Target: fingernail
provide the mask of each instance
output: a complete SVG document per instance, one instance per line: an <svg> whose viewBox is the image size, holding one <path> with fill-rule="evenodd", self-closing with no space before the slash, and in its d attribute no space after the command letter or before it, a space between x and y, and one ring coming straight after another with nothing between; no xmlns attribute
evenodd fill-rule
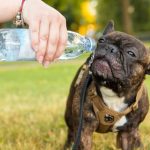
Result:
<svg viewBox="0 0 150 150"><path fill-rule="evenodd" d="M51 62L47 61L44 63L44 67L47 68L48 68L48 67L50 63Z"/></svg>
<svg viewBox="0 0 150 150"><path fill-rule="evenodd" d="M38 59L39 63L42 64L43 60L43 56L40 56Z"/></svg>

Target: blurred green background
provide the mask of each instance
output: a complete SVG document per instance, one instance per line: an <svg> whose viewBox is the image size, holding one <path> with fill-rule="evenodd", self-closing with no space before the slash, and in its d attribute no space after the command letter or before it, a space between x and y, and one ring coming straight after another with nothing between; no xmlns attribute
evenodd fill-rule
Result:
<svg viewBox="0 0 150 150"><path fill-rule="evenodd" d="M108 21L109 20L113 19L115 21L117 30L121 30L129 33L133 33L134 34L143 32L144 33L149 32L150 28L150 0L43 0L46 2L57 9L66 17L67 21L68 29L72 30L76 30L85 34L89 32L87 31L91 29L96 29L96 32L103 30L104 27Z"/></svg>
<svg viewBox="0 0 150 150"><path fill-rule="evenodd" d="M90 54L86 54L77 59L66 61L59 61L52 63L48 69L45 69L36 62L22 62L4 63L0 62L0 150L59 150L62 148L66 138L67 130L64 120L64 113L66 100L71 82L77 70ZM122 31L132 34L143 40L147 46L149 46L150 34L149 30L150 28L150 0L45 0L45 2L59 10L66 18L68 30L76 31L82 34L94 37L99 37L105 25L110 19L114 19L116 29ZM116 150L115 145L115 133L111 133L107 134L93 134L93 150ZM150 125L150 112L140 127L142 139L144 144L145 150L150 150ZM150 92L150 77L147 77L145 81L149 94ZM2 27L12 27L12 23L7 23L0 26Z"/></svg>
<svg viewBox="0 0 150 150"><path fill-rule="evenodd" d="M68 29L71 30L77 31L82 34L86 35L99 37L100 34L107 22L112 19L115 21L115 29L123 31L135 35L143 40L149 40L150 38L150 0L54 0L48 1L50 0L43 0L46 2L57 9L66 17Z"/></svg>

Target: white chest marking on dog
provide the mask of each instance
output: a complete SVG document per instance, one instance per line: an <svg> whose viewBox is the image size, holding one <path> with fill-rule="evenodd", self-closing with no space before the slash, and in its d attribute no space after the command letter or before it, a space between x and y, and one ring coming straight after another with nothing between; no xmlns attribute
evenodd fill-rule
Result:
<svg viewBox="0 0 150 150"><path fill-rule="evenodd" d="M112 129L113 132L117 132L118 131L117 127L121 127L122 126L127 122L127 118L124 116L122 117L121 118L121 119L117 121L114 125Z"/></svg>
<svg viewBox="0 0 150 150"><path fill-rule="evenodd" d="M100 90L102 94L103 99L106 105L110 108L118 112L120 112L126 109L128 105L124 103L124 99L126 98L122 97L118 97L117 94L110 89L102 86L101 88L100 86ZM126 116L124 116L114 124L113 129L114 132L118 130L116 128L120 126L123 126L127 121L127 120Z"/></svg>

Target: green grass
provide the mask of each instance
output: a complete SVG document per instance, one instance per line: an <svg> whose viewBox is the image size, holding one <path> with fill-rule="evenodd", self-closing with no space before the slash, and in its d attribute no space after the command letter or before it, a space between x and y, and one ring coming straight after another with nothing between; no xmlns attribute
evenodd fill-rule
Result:
<svg viewBox="0 0 150 150"><path fill-rule="evenodd" d="M64 114L66 99L69 90L70 84L77 70L82 63L85 59L85 57L79 59L70 61L61 61L51 64L49 68L45 69L35 62L4 63L0 63L0 150L59 150L62 148L66 138L66 134L67 129L65 125L64 118ZM94 134L94 150L115 150L115 134L110 133L108 134ZM142 137L146 150L150 149L150 122L149 120L150 116L150 112L146 119L140 128ZM146 81L150 94L150 77Z"/></svg>

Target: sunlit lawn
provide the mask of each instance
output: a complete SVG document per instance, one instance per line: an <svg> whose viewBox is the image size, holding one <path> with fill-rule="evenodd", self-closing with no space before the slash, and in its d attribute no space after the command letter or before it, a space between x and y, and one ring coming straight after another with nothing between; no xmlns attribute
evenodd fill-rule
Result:
<svg viewBox="0 0 150 150"><path fill-rule="evenodd" d="M66 138L66 128L64 120L64 114L66 99L71 81L76 71L85 59L84 57L76 60L68 61L60 61L56 63L51 64L49 68L45 69L35 62L6 63L0 63L0 150L59 150L62 148ZM98 134L94 134L94 150L115 150L115 134L108 133L104 135ZM141 127L141 131L142 139L144 143L146 150L150 150L150 112L146 119ZM150 94L150 77L146 81Z"/></svg>

